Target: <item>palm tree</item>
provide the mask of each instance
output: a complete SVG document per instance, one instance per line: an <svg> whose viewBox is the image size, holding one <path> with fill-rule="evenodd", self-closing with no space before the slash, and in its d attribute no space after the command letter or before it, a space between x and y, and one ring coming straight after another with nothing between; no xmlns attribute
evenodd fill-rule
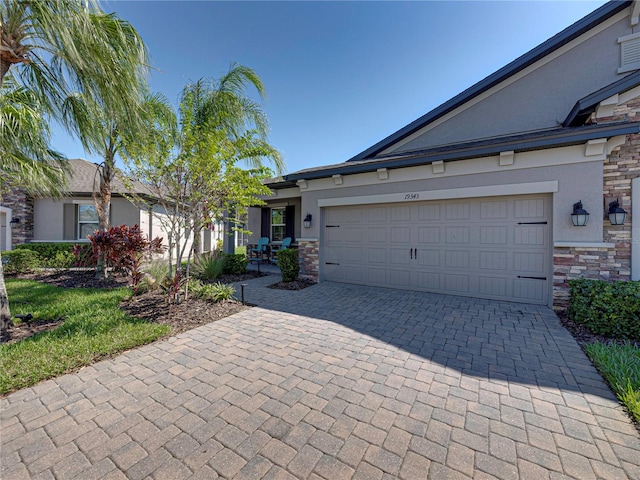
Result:
<svg viewBox="0 0 640 480"><path fill-rule="evenodd" d="M183 89L180 100L180 114L183 140L182 155L199 154L194 151L188 152L184 139L196 135L204 135L214 133L222 134L226 140L234 144L236 153L242 145L241 157L252 167L261 167L265 158L270 159L278 174L284 170L284 161L279 152L271 147L267 142L268 128L268 119L260 103L252 99L247 93L248 88L253 87L262 101L265 97L265 88L260 78L253 69L232 62L228 72L219 79L201 79ZM203 222L194 218L194 254L199 254L201 249L200 236ZM192 145L202 145L195 141Z"/></svg>
<svg viewBox="0 0 640 480"><path fill-rule="evenodd" d="M51 164L50 160L60 160L52 151L44 155L48 141L42 121L36 119L24 105L12 101L22 95L37 103L43 118L65 120L64 111L67 99L74 95L82 96L88 106L88 111L96 111L99 105L107 114L104 118L124 119L128 116L135 117L139 98L138 85L142 85L147 61L146 48L133 27L113 14L103 13L97 0L3 0L0 4L0 93L3 105L13 106L20 113L13 115L21 121L0 125L2 132L13 130L13 134L1 139L0 171L4 173L2 181L21 186L29 184L43 191L59 193L64 184L64 171ZM0 328L4 330L11 319L4 281L0 281ZM67 119L66 125L72 132L89 131L85 124L81 127L71 125ZM74 122L88 122L91 117L76 116ZM28 138L36 139L35 143L29 145Z"/></svg>

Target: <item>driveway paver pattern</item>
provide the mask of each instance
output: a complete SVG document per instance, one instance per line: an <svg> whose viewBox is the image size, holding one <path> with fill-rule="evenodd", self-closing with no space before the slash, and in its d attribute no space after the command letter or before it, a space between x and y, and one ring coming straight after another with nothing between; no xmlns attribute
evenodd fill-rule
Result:
<svg viewBox="0 0 640 480"><path fill-rule="evenodd" d="M572 337L561 327L554 313L545 307L394 290L325 283L295 293L264 288L277 279L273 275L246 282L245 299L260 306L125 354L1 398L0 478L155 479L368 479L519 478L640 479L640 435Z"/></svg>

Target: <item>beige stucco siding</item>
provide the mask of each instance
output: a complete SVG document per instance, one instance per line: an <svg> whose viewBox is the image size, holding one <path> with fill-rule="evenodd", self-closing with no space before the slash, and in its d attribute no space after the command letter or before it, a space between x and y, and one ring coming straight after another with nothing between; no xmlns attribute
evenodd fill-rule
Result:
<svg viewBox="0 0 640 480"><path fill-rule="evenodd" d="M124 198L112 198L111 207L111 226L126 225L130 226L141 224L141 213L139 208Z"/></svg>
<svg viewBox="0 0 640 480"><path fill-rule="evenodd" d="M557 182L557 192L553 192L553 241L603 242L602 233L604 210L602 199L602 179L603 169L601 161L591 161L586 163L537 167L533 165L529 168L460 175L444 176L419 180L409 180L397 182L381 181L368 185L353 186L350 181L351 176L345 176L343 185L339 188L302 192L302 209L313 214L314 220L312 227L305 232L305 237L319 238L321 231L321 210L318 206L319 200L323 199L381 195L395 193L408 193L434 190L461 189L471 187L484 187L541 182ZM573 204L581 199L585 209L591 214L589 224L585 227L579 228L572 226L570 216ZM461 169L468 168L477 160L455 161ZM416 177L420 169L431 171L430 164L415 168ZM444 168L453 169L453 165L446 164ZM390 179L394 178L394 171L390 171ZM395 172L396 177L401 172Z"/></svg>
<svg viewBox="0 0 640 480"><path fill-rule="evenodd" d="M80 199L66 198L56 201L49 198L34 199L34 241L62 241L64 237L63 235L64 223L64 213L63 208L64 203L71 203L75 200L80 202ZM88 198L87 203L92 202Z"/></svg>
<svg viewBox="0 0 640 480"><path fill-rule="evenodd" d="M617 74L620 64L620 45L616 42L619 37L633 33L626 15L622 13L613 18L619 18L612 25L558 56L545 57L541 63L532 66L450 114L453 118L443 119L415 134L410 138L388 149L383 153L409 151L441 145L547 128L554 128L561 124L578 100L620 79L629 73ZM569 47L561 47L560 52Z"/></svg>

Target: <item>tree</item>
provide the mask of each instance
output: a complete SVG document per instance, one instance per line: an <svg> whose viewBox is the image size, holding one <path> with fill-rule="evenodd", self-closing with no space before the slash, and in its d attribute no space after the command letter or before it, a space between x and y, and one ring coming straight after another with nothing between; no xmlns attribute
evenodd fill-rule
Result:
<svg viewBox="0 0 640 480"><path fill-rule="evenodd" d="M267 119L259 104L246 95L247 86L254 86L262 98L264 88L257 74L247 67L232 64L228 73L218 80L200 80L185 87L181 93L178 113L166 111L148 128L149 136L128 152L133 154L127 161L131 176L145 184L159 200L164 215L158 216L168 233L170 262L173 266L174 252L176 272L185 254L186 244L183 239L199 237L202 228L209 222L224 218L235 223L238 217L230 218L228 213L233 211L240 216L248 207L259 203L259 195L269 195L269 189L261 182L273 173L263 165L265 160L271 161L279 171L283 168L282 156L267 142ZM173 145L167 139L172 138L165 126L179 122L179 132ZM176 122L166 120L167 116L175 118ZM248 163L248 170L242 167Z"/></svg>
<svg viewBox="0 0 640 480"><path fill-rule="evenodd" d="M60 167L60 157L48 148L49 142L47 124L48 119L63 119L64 100L74 93L81 94L93 104L117 102L127 103L130 98L132 72L121 66L121 56L129 52L121 46L130 44L134 29L115 15L102 12L96 0L3 0L0 7L0 102L1 111L0 168L2 185L23 186L34 192L60 194L64 187L65 172ZM4 280L0 268L0 329L4 332L8 326L11 318Z"/></svg>

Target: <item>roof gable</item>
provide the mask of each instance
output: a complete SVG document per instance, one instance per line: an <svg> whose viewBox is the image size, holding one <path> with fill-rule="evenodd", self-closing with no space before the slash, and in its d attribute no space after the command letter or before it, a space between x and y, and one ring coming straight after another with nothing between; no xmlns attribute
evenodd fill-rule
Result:
<svg viewBox="0 0 640 480"><path fill-rule="evenodd" d="M630 5L631 1L611 1L512 62L423 116L357 155L348 160L348 162L359 161L376 156L385 151L389 150L392 146L441 119L460 107L470 102L489 90L510 78L571 42L622 11Z"/></svg>

